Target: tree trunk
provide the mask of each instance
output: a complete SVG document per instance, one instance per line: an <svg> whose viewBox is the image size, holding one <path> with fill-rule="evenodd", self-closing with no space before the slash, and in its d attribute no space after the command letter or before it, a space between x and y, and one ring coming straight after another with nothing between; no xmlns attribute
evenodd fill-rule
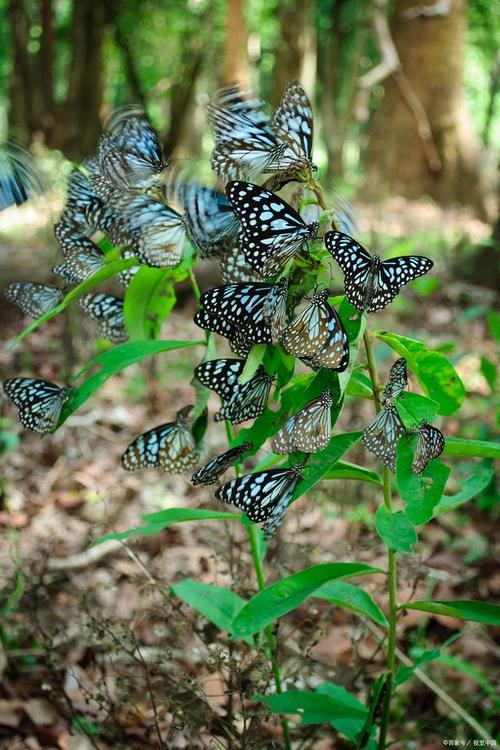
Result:
<svg viewBox="0 0 500 750"><path fill-rule="evenodd" d="M248 39L245 14L245 0L228 0L227 13L227 21L223 51L222 84L228 84L237 82L244 86L249 86L250 80L247 46Z"/></svg>
<svg viewBox="0 0 500 750"><path fill-rule="evenodd" d="M274 72L272 96L274 103L278 103L287 84L293 80L299 80L309 96L313 97L316 78L316 35L314 22L315 10L315 0L283 0L278 5L278 14L280 29L279 41L276 51L276 63Z"/></svg>
<svg viewBox="0 0 500 750"><path fill-rule="evenodd" d="M391 27L392 36L402 67L383 82L384 94L380 106L372 120L369 145L365 156L366 180L365 196L373 199L381 197L381 189L413 200L428 194L443 206L458 201L473 206L485 218L483 194L479 173L479 150L465 102L463 79L463 67L466 27L466 13L465 0L453 0L445 15L416 15L414 0L396 0Z"/></svg>
<svg viewBox="0 0 500 750"><path fill-rule="evenodd" d="M29 144L35 127L35 120L33 108L34 92L28 48L29 36L29 21L24 6L23 0L10 0L8 6L8 16L11 27L12 51L12 70L10 92L9 113L8 117L10 134L17 140L25 144Z"/></svg>

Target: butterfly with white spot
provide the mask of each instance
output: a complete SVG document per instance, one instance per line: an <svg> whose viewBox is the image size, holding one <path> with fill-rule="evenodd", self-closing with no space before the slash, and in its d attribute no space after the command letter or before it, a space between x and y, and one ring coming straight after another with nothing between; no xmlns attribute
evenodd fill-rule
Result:
<svg viewBox="0 0 500 750"><path fill-rule="evenodd" d="M178 411L174 422L161 425L150 430L140 435L128 446L121 459L123 467L131 472L144 468L160 468L169 473L183 473L193 468L199 460L199 452L192 434L187 425L187 419L193 407L189 405Z"/></svg>
<svg viewBox="0 0 500 750"><path fill-rule="evenodd" d="M104 267L104 255L98 246L90 239L73 225L65 220L60 219L54 227L54 233L65 258L64 262L55 266L52 270L54 274L61 276L67 283L72 285L80 283Z"/></svg>
<svg viewBox="0 0 500 750"><path fill-rule="evenodd" d="M3 384L3 390L19 409L19 417L21 422L26 428L41 434L45 434L54 431L58 424L63 404L68 399L69 391L49 381L41 379L20 377L6 380Z"/></svg>
<svg viewBox="0 0 500 750"><path fill-rule="evenodd" d="M347 298L359 311L370 313L383 309L394 299L404 285L425 274L432 268L433 262L424 256L401 256L383 260L377 256L371 256L366 249L349 236L335 231L330 231L325 236L325 246L339 264L345 276L345 290Z"/></svg>
<svg viewBox="0 0 500 750"><path fill-rule="evenodd" d="M252 444L248 442L244 442L239 445L230 449L222 454L211 460L194 473L191 479L192 485L197 485L202 484L207 485L215 483L226 470L252 448Z"/></svg>
<svg viewBox="0 0 500 750"><path fill-rule="evenodd" d="M0 211L15 205L20 206L36 194L44 192L46 185L46 179L29 151L19 145L12 142L8 142L0 147Z"/></svg>
<svg viewBox="0 0 500 750"><path fill-rule="evenodd" d="M274 453L279 454L289 453L295 451L302 451L310 454L322 450L328 445L331 435L331 408L333 400L330 390L325 389L318 398L311 400L285 423L271 440L271 448Z"/></svg>
<svg viewBox="0 0 500 750"><path fill-rule="evenodd" d="M404 358L399 358L393 364L390 371L388 380L381 397L381 401L384 406L389 403L393 403L407 386L408 382L407 363Z"/></svg>
<svg viewBox="0 0 500 750"><path fill-rule="evenodd" d="M266 539L271 538L280 525L286 510L292 498L295 489L301 477L300 471L303 467L303 463L290 468L280 468L248 474L225 483L215 492L215 497L225 503L234 505L245 513L253 523L264 523L263 529Z"/></svg>
<svg viewBox="0 0 500 750"><path fill-rule="evenodd" d="M283 331L280 341L287 352L301 358L310 367L316 371L323 367L338 372L342 372L347 368L349 360L349 349L346 331L336 311L328 301L328 290L322 290L313 296L307 307L296 315Z"/></svg>
<svg viewBox="0 0 500 750"><path fill-rule="evenodd" d="M123 300L115 296L102 293L91 293L82 296L78 301L80 307L98 327L100 333L103 338L114 343L122 343L128 340L128 335L125 326L123 307L124 304Z"/></svg>
<svg viewBox="0 0 500 750"><path fill-rule="evenodd" d="M241 249L238 244L234 244L234 246L221 254L219 259L221 278L224 285L239 283L256 282L260 280L260 275L256 273L248 263Z"/></svg>
<svg viewBox="0 0 500 750"><path fill-rule="evenodd" d="M362 438L365 447L378 458L386 466L394 472L396 461L396 453L398 444L400 439L406 431L403 423L393 403L388 403L384 407L372 420L363 431Z"/></svg>
<svg viewBox="0 0 500 750"><path fill-rule="evenodd" d="M422 474L427 467L428 463L436 458L443 452L445 445L445 440L441 431L424 420L419 423L417 434L418 435L416 448L412 464L412 471L417 474Z"/></svg>
<svg viewBox="0 0 500 750"><path fill-rule="evenodd" d="M4 292L6 297L20 308L23 313L34 319L38 318L54 308L61 302L64 297L64 292L50 285L33 282L17 282L6 286Z"/></svg>
<svg viewBox="0 0 500 750"><path fill-rule="evenodd" d="M195 368L195 376L202 384L216 392L224 402L223 407L216 414L214 418L216 422L228 419L232 424L238 424L244 421L258 417L264 410L268 400L273 378L267 374L264 368L260 366L250 380L243 384L239 383L239 378L243 372L245 364L244 360L230 359L217 359L203 362Z"/></svg>
<svg viewBox="0 0 500 750"><path fill-rule="evenodd" d="M305 242L315 237L319 226L317 222L306 224L295 210L281 198L271 192L251 183L240 181L234 181L227 184L226 193L241 224L239 239L240 246L248 263L264 278L276 275L287 262L301 249Z"/></svg>

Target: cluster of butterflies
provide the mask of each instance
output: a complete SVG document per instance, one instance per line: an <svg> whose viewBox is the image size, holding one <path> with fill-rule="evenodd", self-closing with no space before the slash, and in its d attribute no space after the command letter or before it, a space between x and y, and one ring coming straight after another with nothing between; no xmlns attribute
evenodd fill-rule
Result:
<svg viewBox="0 0 500 750"><path fill-rule="evenodd" d="M214 418L237 424L263 414L274 379L261 366L245 384L240 382L247 355L254 344L279 344L313 370L345 371L349 361L348 339L342 322L323 289L298 304L289 304L288 274L292 261L318 235L318 222L306 223L300 213L274 192L250 181L261 175L276 175L279 188L293 179L307 182L316 168L311 160L313 131L312 105L299 82L290 83L272 117L266 114L263 102L234 85L219 91L208 111L215 142L211 163L225 191L188 182L165 161L158 136L143 113L131 108L112 115L96 152L70 173L66 205L54 229L65 260L52 270L64 280L65 289L26 281L7 286L6 295L27 314L38 318L60 302L67 286L79 284L105 265L105 257L93 234L100 232L114 245L122 246L122 257L136 258L137 264L118 276L125 288L141 265L163 268L176 267L183 258L186 238L203 257L212 256L219 260L223 285L204 293L194 320L200 328L225 336L237 358L203 361L196 369L196 378L219 395L224 404ZM331 231L324 236L325 246L344 272L346 297L361 314L384 309L407 283L429 271L432 261L417 255L380 260L343 232ZM255 522L264 522L264 532L270 537L279 525L301 476L301 465L248 474L221 485L215 496L240 508ZM136 438L123 454L122 463L129 470L155 466L171 472L185 472L197 466L201 453L188 426L190 405L178 411L175 421L152 429ZM4 382L5 393L17 404L23 425L42 434L56 429L69 390L38 378L16 378ZM279 454L301 451L310 454L325 448L330 439L332 395L327 390L292 416L272 439L272 450ZM97 323L102 336L116 343L126 340L122 299L106 294L86 294L79 299L80 308ZM193 475L193 483L212 483L253 447L244 443L209 462ZM373 434L371 451L388 461L380 445L390 443L389 431L395 429L386 415L386 426L369 425L365 435ZM387 397L382 414L395 413L394 396Z"/></svg>
<svg viewBox="0 0 500 750"><path fill-rule="evenodd" d="M385 466L394 471L396 463L397 447L400 440L407 431L400 417L396 407L396 402L401 393L406 389L408 383L407 364L405 358L398 358L391 368L388 380L381 397L381 410L367 426L363 432L362 440L367 449L375 455ZM444 437L439 429L422 420L415 430L410 430L410 435L416 433L418 437L412 464L412 471L417 474L422 474L430 461L436 458L442 453L445 443Z"/></svg>

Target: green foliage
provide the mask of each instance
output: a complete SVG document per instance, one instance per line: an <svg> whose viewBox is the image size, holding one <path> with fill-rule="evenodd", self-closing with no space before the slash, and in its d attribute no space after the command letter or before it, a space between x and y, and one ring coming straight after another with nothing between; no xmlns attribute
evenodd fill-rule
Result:
<svg viewBox="0 0 500 750"><path fill-rule="evenodd" d="M406 504L406 515L411 523L417 525L424 524L432 517L434 509L442 497L445 485L450 473L450 468L438 460L431 461L422 475L414 474L411 467L413 459L413 448L410 442L404 438L399 441L397 456L397 484L400 496Z"/></svg>
<svg viewBox="0 0 500 750"><path fill-rule="evenodd" d="M434 507L433 514L435 516L441 513L453 510L475 497L485 489L490 483L494 475L494 471L492 468L485 466L478 467L474 466L471 474L460 483L461 489L456 493L452 495L443 495L437 505Z"/></svg>
<svg viewBox="0 0 500 750"><path fill-rule="evenodd" d="M315 692L298 690L290 691L275 695L256 695L253 699L261 701L271 708L273 712L285 714L296 714L300 716L302 725L329 723L352 741L362 729L368 710L353 696L345 688L328 683L323 683L323 690Z"/></svg>
<svg viewBox="0 0 500 750"><path fill-rule="evenodd" d="M500 606L485 602L469 600L455 601L415 601L401 606L400 609L412 609L439 615L447 616L458 619L472 621L490 625L500 625Z"/></svg>
<svg viewBox="0 0 500 750"><path fill-rule="evenodd" d="M325 584L318 589L313 595L314 597L324 599L333 605L348 609L358 614L366 616L382 627L387 627L389 622L380 608L366 591L350 583L343 581L334 581Z"/></svg>
<svg viewBox="0 0 500 750"><path fill-rule="evenodd" d="M230 589L221 587L214 584L205 584L189 578L171 586L172 593L201 614L220 629L230 632L233 621L245 604L245 600Z"/></svg>
<svg viewBox="0 0 500 750"><path fill-rule="evenodd" d="M405 513L401 511L392 512L384 505L380 505L376 512L374 520L376 530L383 542L392 550L398 552L412 552L412 545L417 544L418 538L415 529Z"/></svg>

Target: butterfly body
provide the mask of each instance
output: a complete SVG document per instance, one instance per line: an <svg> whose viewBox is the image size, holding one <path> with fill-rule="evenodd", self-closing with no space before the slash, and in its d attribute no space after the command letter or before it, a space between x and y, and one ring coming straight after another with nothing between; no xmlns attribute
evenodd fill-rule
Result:
<svg viewBox="0 0 500 750"><path fill-rule="evenodd" d="M244 360L230 359L218 359L200 363L195 370L195 375L202 384L216 392L224 402L223 406L215 416L215 421L227 420L234 424L238 424L249 419L253 419L262 414L267 403L273 379L261 365L251 379L243 384L239 383L239 378L243 371L245 364Z"/></svg>
<svg viewBox="0 0 500 750"><path fill-rule="evenodd" d="M57 426L63 404L67 400L69 392L66 388L62 388L52 382L34 378L21 378L7 379L3 384L4 392L14 403L18 407L20 420L26 428L41 434L52 432Z"/></svg>
<svg viewBox="0 0 500 750"><path fill-rule="evenodd" d="M393 471L395 470L397 445L400 439L405 432L405 427L398 413L394 404L388 403L371 421L367 426L363 432L362 439L365 447L377 457L385 465Z"/></svg>
<svg viewBox="0 0 500 750"><path fill-rule="evenodd" d="M207 485L215 483L223 473L245 453L253 447L249 442L244 442L237 446L232 448L220 455L210 461L202 467L192 476L191 481L194 486L200 484Z"/></svg>
<svg viewBox="0 0 500 750"><path fill-rule="evenodd" d="M444 437L441 431L424 420L422 420L418 427L418 433L417 444L412 465L412 471L417 474L422 474L425 470L429 462L438 457L444 449L445 445Z"/></svg>
<svg viewBox="0 0 500 750"><path fill-rule="evenodd" d="M327 388L319 397L307 403L301 410L291 417L272 439L271 446L274 453L279 454L289 453L295 451L300 451L311 453L322 450L328 445L331 435L331 417L332 395Z"/></svg>

